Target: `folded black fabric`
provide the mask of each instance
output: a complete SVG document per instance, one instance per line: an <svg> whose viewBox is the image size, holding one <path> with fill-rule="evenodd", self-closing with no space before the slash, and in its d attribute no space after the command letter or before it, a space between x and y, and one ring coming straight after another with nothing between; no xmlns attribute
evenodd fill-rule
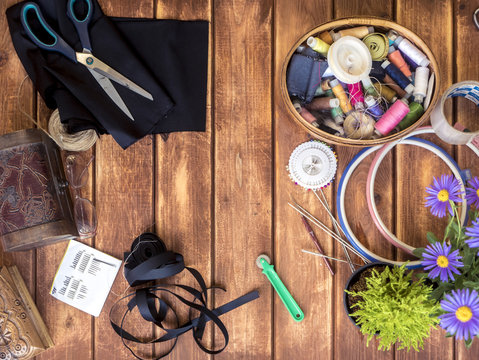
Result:
<svg viewBox="0 0 479 360"><path fill-rule="evenodd" d="M84 66L72 62L60 54L39 49L28 37L20 21L20 14L24 1L7 9L7 17L13 42L18 55L28 73L49 108L59 107L61 120L71 132L94 128L99 133L110 133L124 149L149 133L180 131L202 131L205 127L208 44L208 21L149 20L108 18L102 12L97 2L93 0L94 10L89 28L93 54L119 72L152 94L154 100L150 101L116 83L112 82L135 119L129 119L106 94ZM35 0L49 25L71 46L78 52L82 47L73 24L66 14L67 0Z"/></svg>
<svg viewBox="0 0 479 360"><path fill-rule="evenodd" d="M303 103L309 103L313 100L317 87L320 86L322 76L328 67L327 62L312 58L308 56L304 56L303 54L294 54L291 59L287 72L287 88L290 96L299 98Z"/></svg>

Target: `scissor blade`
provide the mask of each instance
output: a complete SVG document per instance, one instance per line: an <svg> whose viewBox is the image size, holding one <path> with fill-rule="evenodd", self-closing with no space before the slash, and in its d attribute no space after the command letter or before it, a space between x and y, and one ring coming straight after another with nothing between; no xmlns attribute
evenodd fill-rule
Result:
<svg viewBox="0 0 479 360"><path fill-rule="evenodd" d="M134 122L134 119L128 108L111 82L108 78L89 68L88 69L92 75L100 85L106 93L123 112Z"/></svg>
<svg viewBox="0 0 479 360"><path fill-rule="evenodd" d="M136 93L150 100L154 100L151 94L127 78L94 56L90 54L86 53L76 53L77 61L84 65L89 69L99 73L104 76L114 81Z"/></svg>

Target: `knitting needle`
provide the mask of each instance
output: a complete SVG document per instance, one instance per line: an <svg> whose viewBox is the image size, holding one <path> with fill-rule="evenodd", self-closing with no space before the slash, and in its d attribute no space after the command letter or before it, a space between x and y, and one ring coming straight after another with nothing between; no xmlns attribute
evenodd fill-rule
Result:
<svg viewBox="0 0 479 360"><path fill-rule="evenodd" d="M301 251L304 253L306 253L321 257L324 259L326 258L329 259L334 260L340 262L347 263L349 262L341 259L338 259L333 257L327 256L326 255L314 252L303 249ZM354 265L361 266L360 264L356 264Z"/></svg>
<svg viewBox="0 0 479 360"><path fill-rule="evenodd" d="M319 253L323 254L324 256L324 252L321 247L317 238L314 233L314 232L311 227L307 221L306 217L303 215L301 215L301 218L304 225L309 234L312 239L315 246ZM329 262L326 258L323 258L324 261L332 276L335 274Z"/></svg>

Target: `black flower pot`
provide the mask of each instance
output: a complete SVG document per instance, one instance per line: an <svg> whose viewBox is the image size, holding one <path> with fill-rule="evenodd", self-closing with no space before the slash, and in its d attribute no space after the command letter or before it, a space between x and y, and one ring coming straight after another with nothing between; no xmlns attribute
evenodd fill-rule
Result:
<svg viewBox="0 0 479 360"><path fill-rule="evenodd" d="M383 262L375 262L373 263L367 264L357 269L349 278L345 286L345 290L350 290L350 286L354 284L359 280L361 273L370 268L373 267L383 266L392 267L393 265ZM351 321L356 327L361 328L356 323L354 319L351 315L355 310L350 308L348 301L349 294L343 291L343 302L345 310L348 316Z"/></svg>

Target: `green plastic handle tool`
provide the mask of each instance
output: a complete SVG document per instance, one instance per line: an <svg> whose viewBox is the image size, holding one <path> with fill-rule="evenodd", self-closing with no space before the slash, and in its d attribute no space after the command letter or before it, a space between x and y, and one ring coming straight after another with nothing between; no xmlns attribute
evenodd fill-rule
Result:
<svg viewBox="0 0 479 360"><path fill-rule="evenodd" d="M304 314L303 312L290 293L277 274L274 269L274 265L271 265L269 257L265 255L260 255L256 261L257 266L263 269L262 273L266 275L266 276L273 286L282 301L294 320L298 322L304 320Z"/></svg>

